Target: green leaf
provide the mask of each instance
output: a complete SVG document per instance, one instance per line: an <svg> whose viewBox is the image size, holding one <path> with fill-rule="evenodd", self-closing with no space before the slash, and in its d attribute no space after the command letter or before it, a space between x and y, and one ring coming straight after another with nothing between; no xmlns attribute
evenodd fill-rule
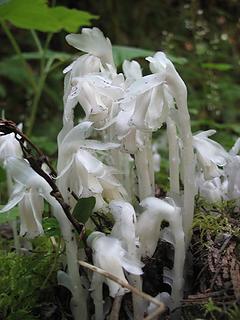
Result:
<svg viewBox="0 0 240 320"><path fill-rule="evenodd" d="M154 51L143 49L131 47L124 46L120 46L114 45L113 48L113 55L116 66L120 66L123 62L125 60L129 60L140 57L145 57L150 56L154 54Z"/></svg>
<svg viewBox="0 0 240 320"><path fill-rule="evenodd" d="M113 48L113 53L114 61L117 67L121 65L122 64L124 60L131 60L135 58L145 57L154 55L155 52L151 50L144 49L132 47L114 45ZM172 55L167 54L167 57L175 64L183 65L187 63L187 59L183 57L176 57Z"/></svg>
<svg viewBox="0 0 240 320"><path fill-rule="evenodd" d="M15 220L18 216L19 218L19 211L17 207L15 207L9 211L5 213L0 213L0 224L3 224L8 222L11 221ZM0 205L0 208L4 207L2 206L4 205Z"/></svg>
<svg viewBox="0 0 240 320"><path fill-rule="evenodd" d="M69 32L76 32L80 26L86 26L91 25L90 19L96 19L97 17L87 12L74 9L69 9L62 6L52 7L48 7L46 0L12 0L2 4L0 7L0 20L6 20L10 22L17 27L27 29L34 29L39 31L48 32L57 32L63 29Z"/></svg>
<svg viewBox="0 0 240 320"><path fill-rule="evenodd" d="M88 198L80 198L74 208L73 212L73 216L80 222L84 224L86 223L90 216L92 212L95 205L96 201L95 197L90 197Z"/></svg>
<svg viewBox="0 0 240 320"><path fill-rule="evenodd" d="M43 219L42 224L44 231L45 235L49 237L54 236L60 236L61 234L60 228L58 222L55 217L47 217Z"/></svg>
<svg viewBox="0 0 240 320"><path fill-rule="evenodd" d="M233 67L233 66L229 64L223 63L202 63L201 66L206 69L208 69L220 71L228 71L234 68Z"/></svg>
<svg viewBox="0 0 240 320"><path fill-rule="evenodd" d="M178 57L168 54L166 54L169 59L175 64L182 65L186 64L188 61L185 57Z"/></svg>
<svg viewBox="0 0 240 320"><path fill-rule="evenodd" d="M69 32L77 32L80 26L90 26L91 24L90 20L93 19L98 19L98 16L94 15L92 15L86 11L82 11L74 9L69 9L62 6L56 6L58 7L51 8L51 14L57 19L59 23L60 29L63 29Z"/></svg>
<svg viewBox="0 0 240 320"><path fill-rule="evenodd" d="M57 60L63 62L70 60L73 56L69 54L61 52L50 50L46 50L44 53L44 57L48 59ZM42 54L38 52L24 52L23 51L22 56L25 60L39 60L42 58ZM18 55L14 55L10 57L7 59L15 61L20 59L20 56Z"/></svg>
<svg viewBox="0 0 240 320"><path fill-rule="evenodd" d="M28 75L20 60L16 60L14 61L10 59L5 59L0 62L0 75L18 84L23 87L27 87L28 83Z"/></svg>

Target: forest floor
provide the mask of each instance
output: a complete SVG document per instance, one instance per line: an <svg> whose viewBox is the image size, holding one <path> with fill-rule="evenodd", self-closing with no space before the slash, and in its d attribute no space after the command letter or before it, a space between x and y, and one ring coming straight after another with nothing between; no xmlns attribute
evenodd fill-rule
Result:
<svg viewBox="0 0 240 320"><path fill-rule="evenodd" d="M233 201L214 205L206 203L201 199L196 199L196 210L194 220L192 240L186 261L185 290L180 313L180 318L186 320L202 319L219 320L240 320L240 210ZM14 251L9 252L9 243L12 243L12 234L10 228L6 225L0 225L0 238L1 242L0 259L0 320L33 320L37 319L44 320L68 320L72 319L69 306L70 294L64 287L57 286L56 279L56 271L61 268L62 260L61 255L50 248L47 240L41 237L32 244L34 248L32 254L17 257ZM161 291L171 292L170 286L163 277L163 268L172 268L173 247L168 242L160 241L154 256L144 261L143 291L153 296L157 295ZM119 320L126 320L131 319L131 294L125 294L119 316ZM171 318L168 311L158 319L166 320ZM102 221L103 227L109 228L111 224L110 220ZM111 309L111 299L107 297L105 307ZM89 307L93 312L93 306L90 301Z"/></svg>

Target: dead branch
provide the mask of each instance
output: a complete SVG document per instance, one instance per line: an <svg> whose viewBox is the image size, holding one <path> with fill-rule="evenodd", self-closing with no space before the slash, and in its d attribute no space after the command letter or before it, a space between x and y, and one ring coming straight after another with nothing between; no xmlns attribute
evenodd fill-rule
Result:
<svg viewBox="0 0 240 320"><path fill-rule="evenodd" d="M105 271L102 269L81 260L78 261L80 265L100 274L105 277L110 279L111 280L128 289L133 293L141 297L146 300L155 304L158 308L148 316L143 319L145 320L152 320L162 313L166 310L166 306L164 304L153 297L143 292L132 286L128 283L120 279L114 275Z"/></svg>

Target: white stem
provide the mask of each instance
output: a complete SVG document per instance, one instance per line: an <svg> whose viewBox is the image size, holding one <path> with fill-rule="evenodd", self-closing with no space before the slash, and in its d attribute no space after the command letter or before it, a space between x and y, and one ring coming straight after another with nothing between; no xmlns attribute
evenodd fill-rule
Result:
<svg viewBox="0 0 240 320"><path fill-rule="evenodd" d="M184 280L183 276L186 250L185 247L185 236L183 231L182 222L182 218L181 209L176 207L174 214L171 215L169 220L170 224L170 228L172 232L174 239L174 256L173 273L173 277L172 294L171 294L174 304L175 308L181 306L181 300L183 296L183 290Z"/></svg>
<svg viewBox="0 0 240 320"><path fill-rule="evenodd" d="M138 182L138 193L140 201L141 201L147 197L152 196L154 195L153 191L154 189L154 185L152 185L152 180L150 172L150 167L151 167L149 159L149 154L148 147L146 144L142 150L138 150L135 154L135 160L136 170Z"/></svg>
<svg viewBox="0 0 240 320"><path fill-rule="evenodd" d="M194 210L194 198L195 194L194 173L194 163L193 142L191 130L190 119L187 106L187 90L185 85L183 81L176 71L172 64L170 65L167 74L167 82L170 88L172 89L178 110L178 119L180 136L182 140L183 146L182 155L184 174L184 206L183 225L184 231L186 238L186 246L188 246L191 238L193 216Z"/></svg>
<svg viewBox="0 0 240 320"><path fill-rule="evenodd" d="M169 117L167 119L167 132L169 151L169 162L170 182L170 192L172 195L177 194L179 194L180 189L179 184L179 162L180 164L179 155L179 151L177 139L177 135L176 126L173 120Z"/></svg>
<svg viewBox="0 0 240 320"><path fill-rule="evenodd" d="M71 308L73 316L75 320L87 320L88 316L87 315L87 308L86 295L82 286L79 272L78 259L78 251L76 239L73 227L70 222L65 215L62 209L53 197L50 196L49 202L53 205L53 213L59 223L62 235L65 242L66 248L66 254L68 270L68 274L71 280L72 288L73 288L72 293Z"/></svg>
<svg viewBox="0 0 240 320"><path fill-rule="evenodd" d="M102 294L103 286L103 277L100 275L96 273L93 273L92 279L92 283L91 288L93 290L91 295L93 299L95 308L95 320L104 320L103 303L103 292Z"/></svg>
<svg viewBox="0 0 240 320"><path fill-rule="evenodd" d="M20 254L20 242L17 227L17 217L16 219L12 221L9 223L12 229L13 233L14 244L15 250L17 254ZM13 187L13 183L10 175L7 169L6 176L7 174L7 178L8 194L10 195L12 191Z"/></svg>
<svg viewBox="0 0 240 320"><path fill-rule="evenodd" d="M133 316L134 320L140 320L144 318L144 314L147 306L144 300L144 299L133 293L132 297L133 305ZM137 275L129 274L127 278L128 278L130 285L142 292L142 281L141 276Z"/></svg>
<svg viewBox="0 0 240 320"><path fill-rule="evenodd" d="M131 176L131 163L129 160L129 155L120 151L121 150L111 150L112 160L114 168L118 169L119 170L119 174L118 179L121 183L127 192L128 196L128 200L133 198L133 192Z"/></svg>
<svg viewBox="0 0 240 320"><path fill-rule="evenodd" d="M16 254L20 254L20 243L17 227L17 217L16 219L10 222L11 227L13 232L14 245Z"/></svg>
<svg viewBox="0 0 240 320"><path fill-rule="evenodd" d="M117 283L123 287L128 289L133 293L154 304L158 306L157 310L155 311L149 316L143 319L146 320L155 319L155 318L166 310L166 308L164 304L153 297L139 290L132 286L127 282L126 282L112 274L107 272L104 270L100 268L90 264L84 261L79 261L80 265L100 274L109 279Z"/></svg>
<svg viewBox="0 0 240 320"><path fill-rule="evenodd" d="M133 312L134 320L140 320L144 318L144 314L147 306L144 300L144 299L133 293L132 297L133 305ZM142 292L142 279L140 275L137 275L129 274L127 278L128 278L130 284L137 289ZM130 257L132 257L133 261L139 260L138 259L138 253L137 253L135 241L128 243L128 252Z"/></svg>
<svg viewBox="0 0 240 320"><path fill-rule="evenodd" d="M151 182L152 190L152 195L156 194L155 193L155 179L154 168L153 159L152 142L152 134L150 133L149 132L147 142L146 144L148 157L148 161L149 165L148 164L149 169L149 173Z"/></svg>
<svg viewBox="0 0 240 320"><path fill-rule="evenodd" d="M183 276L185 257L185 247L184 234L183 232L178 234L175 241L174 261L173 276L173 282L172 293L171 295L174 302L174 307L178 307L181 305L181 301L183 294L183 290L184 280Z"/></svg>

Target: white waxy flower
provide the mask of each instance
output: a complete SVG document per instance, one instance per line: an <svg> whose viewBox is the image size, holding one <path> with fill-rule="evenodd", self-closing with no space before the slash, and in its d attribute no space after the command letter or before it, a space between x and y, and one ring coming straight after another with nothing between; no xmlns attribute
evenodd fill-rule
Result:
<svg viewBox="0 0 240 320"><path fill-rule="evenodd" d="M15 186L10 197L8 204L3 207L0 212L6 212L8 211L18 204L19 204L20 214L20 235L22 236L26 235L27 238L33 238L43 233L43 230L41 222L42 220L42 215L44 207L43 204L43 198L49 200L50 194L51 189L45 180L34 171L25 160L13 157L8 157L5 162L5 166L8 171L10 175L16 182Z"/></svg>
<svg viewBox="0 0 240 320"><path fill-rule="evenodd" d="M201 132L193 136L193 145L196 151L197 159L203 171L206 180L211 180L211 179L221 175L221 172L218 166L222 167L226 165L229 155L221 145L207 137L211 136L217 132L214 130L209 130L207 131Z"/></svg>
<svg viewBox="0 0 240 320"><path fill-rule="evenodd" d="M136 259L136 242L137 244L135 231L136 223L136 216L135 211L132 205L125 201L114 200L110 202L109 207L114 218L115 222L110 235L122 241L124 248L128 251L130 255L134 254Z"/></svg>
<svg viewBox="0 0 240 320"><path fill-rule="evenodd" d="M129 257L126 251L122 248L121 243L118 239L111 237L106 237L103 233L99 232L94 232L88 237L87 241L88 245L92 248L93 252L93 259L94 265L101 268L106 271L114 275L123 281L127 283L123 270L124 269L130 273L138 275L142 274L141 266L140 266L133 260ZM118 284L109 279L105 279L107 285L108 285L111 297L122 295L126 293L126 289L123 288Z"/></svg>
<svg viewBox="0 0 240 320"><path fill-rule="evenodd" d="M196 185L199 190L200 195L205 199L211 203L213 203L221 201L221 200L226 198L226 195L224 191L228 191L224 189L224 184L222 184L221 179L220 177L216 177L211 180L205 180L203 174L204 173L199 173L196 178Z"/></svg>
<svg viewBox="0 0 240 320"><path fill-rule="evenodd" d="M162 221L175 212L175 208L171 205L165 201L154 197L148 197L139 204L146 209L139 217L137 224L137 235L140 241L140 249L142 257L151 257L154 253L156 249L158 241L160 237L160 230Z"/></svg>
<svg viewBox="0 0 240 320"><path fill-rule="evenodd" d="M107 200L110 201L114 199L120 199L127 194L126 193L122 186L112 174L113 170L94 157L89 150L108 150L118 148L120 145L113 143L101 143L100 141L85 139L89 136L92 124L91 122L82 122L71 130L64 138L59 146L58 177L58 186L64 197L65 201L69 201L68 196L70 195L68 189L75 192L80 197L88 197L94 195L100 195Z"/></svg>
<svg viewBox="0 0 240 320"><path fill-rule="evenodd" d="M142 78L142 72L140 64L136 61L133 60L133 61L124 60L122 67L124 74L126 78L126 85L127 87L134 82L134 81L139 79Z"/></svg>
<svg viewBox="0 0 240 320"><path fill-rule="evenodd" d="M0 162L4 162L7 158L13 156L18 157L22 157L22 150L18 141L16 140L14 132L9 134L0 136Z"/></svg>
<svg viewBox="0 0 240 320"><path fill-rule="evenodd" d="M76 96L73 98L69 98L70 94L74 89L73 79L77 77L82 77L86 75L99 72L101 63L99 58L88 54L86 54L81 56L72 63L62 72L66 74L64 81L64 94L63 98L64 104L64 115L63 119L64 123L71 121L73 127L73 110L78 102L78 97Z"/></svg>
<svg viewBox="0 0 240 320"><path fill-rule="evenodd" d="M175 205L175 202L171 198L167 198L166 201L156 198L150 197L143 200L140 204L142 206L146 209L139 218L137 229L142 247L141 251L143 255L153 255L160 237L160 227L163 220L169 222L169 229L171 237L161 237L168 242L169 238L174 247L174 260L173 269L169 272L165 269L165 276L172 278L172 295L175 307L179 305L183 290L183 272L185 257L185 236L183 231L181 209ZM147 224L152 227L146 231L146 227L143 226ZM149 235L145 233L149 231Z"/></svg>
<svg viewBox="0 0 240 320"><path fill-rule="evenodd" d="M73 110L79 102L82 107L85 113L85 120L90 119L94 122L98 122L104 120L108 115L112 107L113 103L123 96L123 89L121 84L113 82L114 81L104 76L100 72L95 74L90 74L82 76L77 76L71 79L71 88L68 89L65 95L64 118L66 122L73 121Z"/></svg>
<svg viewBox="0 0 240 320"><path fill-rule="evenodd" d="M109 39L104 37L104 34L97 28L95 27L91 29L89 28L83 28L81 34L70 34L66 36L66 41L72 46L81 51L89 53L97 57L99 57L104 65L110 64L110 65L114 66L114 64L112 52L112 47L111 43Z"/></svg>
<svg viewBox="0 0 240 320"><path fill-rule="evenodd" d="M25 192L23 199L19 202L20 220L20 234L21 236L25 236L30 239L35 237L44 233L42 226L42 214L44 210L44 200L42 196L36 190L30 189L29 191Z"/></svg>
<svg viewBox="0 0 240 320"><path fill-rule="evenodd" d="M7 212L19 203L20 221L20 235L25 236L30 239L34 238L39 235L43 234L43 230L41 222L42 222L42 215L44 207L43 202L43 198L39 194L36 189L32 188L26 188L23 184L17 183L13 189L12 193L9 200L8 204L3 207L0 212Z"/></svg>

